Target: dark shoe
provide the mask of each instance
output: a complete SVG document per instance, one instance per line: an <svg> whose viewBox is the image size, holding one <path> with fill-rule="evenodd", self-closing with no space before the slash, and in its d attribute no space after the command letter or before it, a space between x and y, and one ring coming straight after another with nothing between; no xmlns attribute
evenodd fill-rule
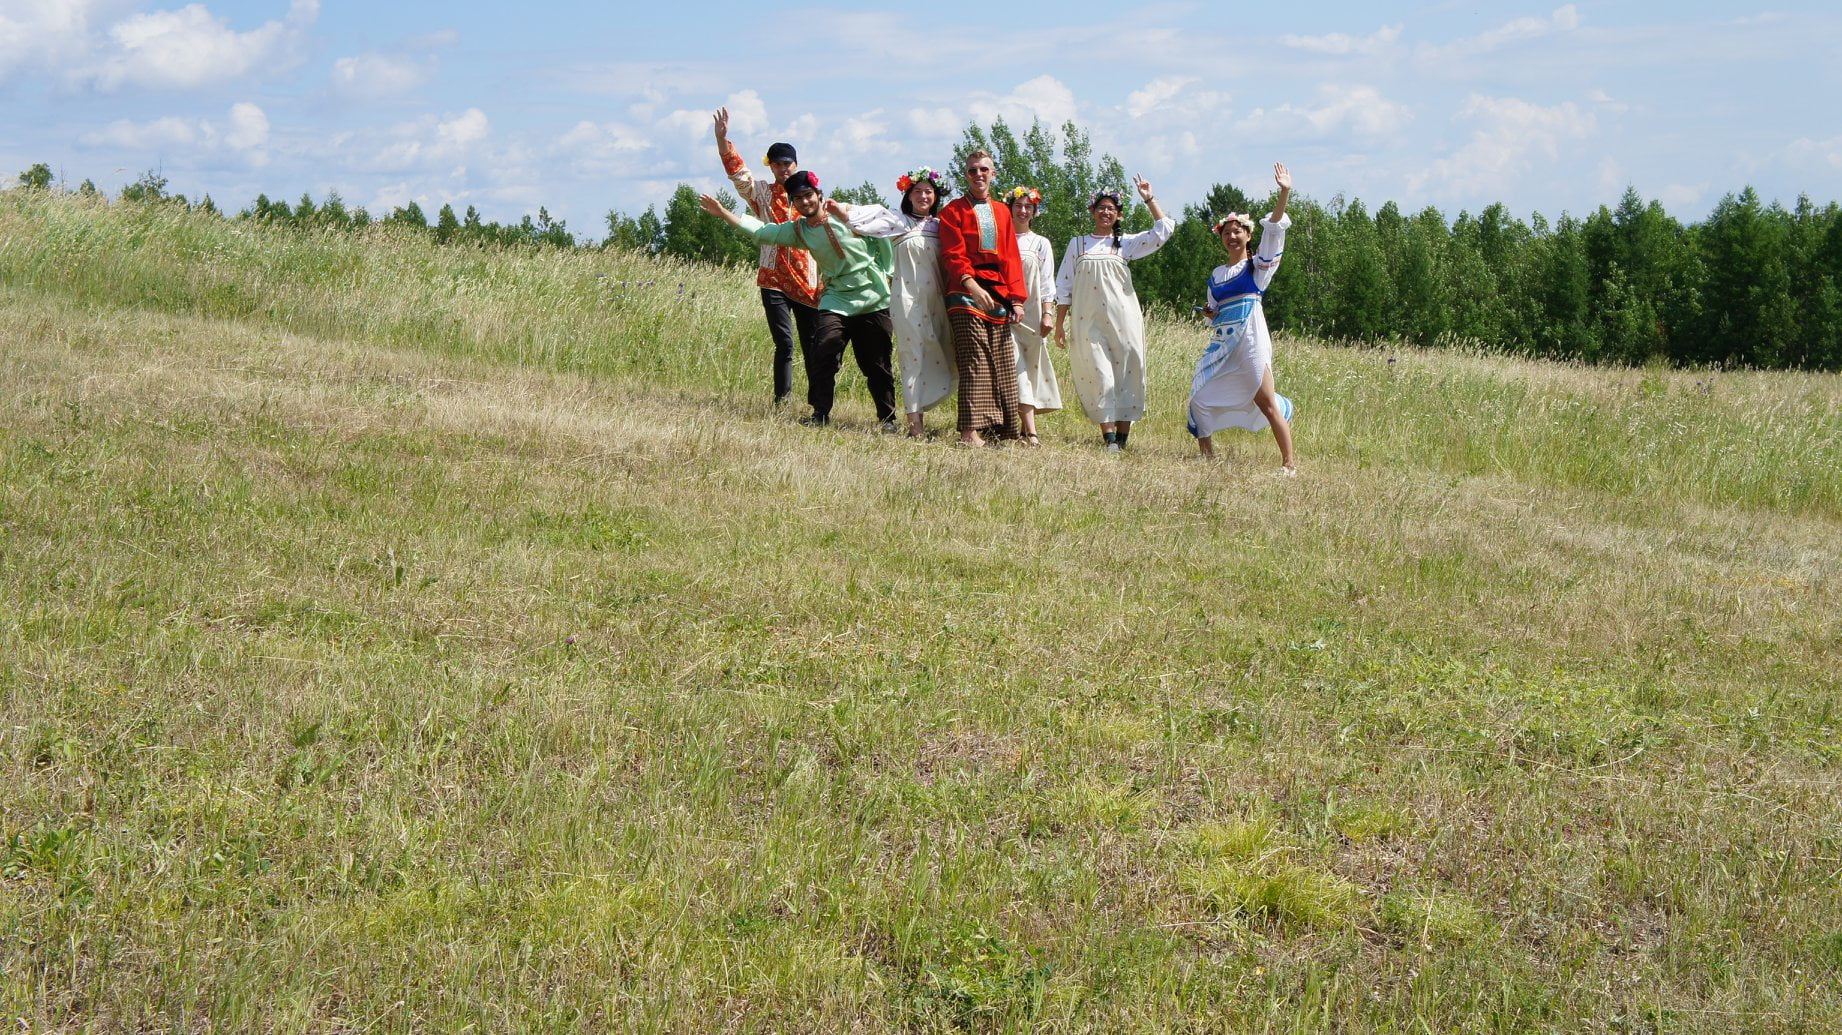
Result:
<svg viewBox="0 0 1842 1035"><path fill-rule="evenodd" d="M797 419L797 423L802 426L811 427L824 427L830 425L830 419L829 415L814 414Z"/></svg>
<svg viewBox="0 0 1842 1035"><path fill-rule="evenodd" d="M1118 446L1123 450L1128 446L1129 429L1116 431L1116 439Z"/></svg>

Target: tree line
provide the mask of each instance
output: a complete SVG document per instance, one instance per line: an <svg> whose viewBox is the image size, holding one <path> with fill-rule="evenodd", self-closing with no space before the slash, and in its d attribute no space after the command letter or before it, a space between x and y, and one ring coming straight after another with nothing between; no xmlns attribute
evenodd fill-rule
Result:
<svg viewBox="0 0 1842 1035"><path fill-rule="evenodd" d="M1616 206L1551 221L1535 212L1525 223L1500 203L1450 219L1433 206L1409 214L1390 201L1372 213L1360 199L1292 197L1287 254L1264 305L1274 328L1349 342L1475 345L1534 356L1619 364L1668 363L1842 370L1842 208L1801 198L1789 209L1747 190L1725 196L1703 222L1684 224L1629 188ZM379 219L333 194L318 203L305 193L295 205L261 196L234 217L299 228L360 229L375 222L421 230L441 244L624 249L742 267L755 262L756 246L698 209L696 189L681 183L662 210L652 206L634 217L610 210L601 242L581 240L544 209L511 225L484 221L471 205L461 215L445 204L432 221L414 201ZM1084 206L1099 187L1121 188L1129 232L1151 224L1116 157L1094 153L1088 135L1070 121L1057 132L1036 123L1020 136L1001 120L986 127L969 124L957 146L935 166L959 176L965 154L983 148L997 159L1000 190L1023 184L1041 190L1045 205L1034 226L1062 252L1071 238L1092 228ZM1265 212L1268 197L1252 198L1231 185L1218 184L1183 209L1176 232L1162 250L1132 266L1137 290L1145 304L1182 313L1199 300L1203 280L1223 255L1208 226L1226 211ZM120 192L127 202L180 204L221 215L208 195L197 204L168 192L166 179L151 171ZM880 185L869 182L829 192L852 203L893 202ZM51 170L41 163L18 176L25 187L50 188ZM100 194L87 179L76 193ZM718 197L733 209L737 199L723 191Z"/></svg>

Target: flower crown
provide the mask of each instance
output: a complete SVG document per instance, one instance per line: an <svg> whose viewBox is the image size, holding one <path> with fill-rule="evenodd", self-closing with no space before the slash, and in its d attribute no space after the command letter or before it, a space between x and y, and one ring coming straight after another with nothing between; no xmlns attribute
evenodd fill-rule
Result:
<svg viewBox="0 0 1842 1035"><path fill-rule="evenodd" d="M1041 193L1038 189L1031 187L1018 186L1011 189L1005 196L1008 201L1025 201L1040 208L1042 201Z"/></svg>
<svg viewBox="0 0 1842 1035"><path fill-rule="evenodd" d="M941 173L928 167L924 166L904 174L899 178L896 185L899 192L905 195L914 185L924 182L933 186L937 192L941 190L944 178Z"/></svg>
<svg viewBox="0 0 1842 1035"><path fill-rule="evenodd" d="M1251 233L1254 228L1254 221L1250 214L1231 212L1218 219L1212 226L1212 233L1218 235L1231 223L1236 223L1242 226Z"/></svg>
<svg viewBox="0 0 1842 1035"><path fill-rule="evenodd" d="M1102 188L1096 191L1089 206L1090 209L1102 199L1109 199L1113 201L1116 207L1123 211L1126 206L1123 200L1125 191L1115 188Z"/></svg>

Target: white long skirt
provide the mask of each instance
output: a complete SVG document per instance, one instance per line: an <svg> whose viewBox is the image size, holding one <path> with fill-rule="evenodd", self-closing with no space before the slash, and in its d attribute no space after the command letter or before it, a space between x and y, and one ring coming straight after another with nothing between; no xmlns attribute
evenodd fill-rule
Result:
<svg viewBox="0 0 1842 1035"><path fill-rule="evenodd" d="M1043 337L1040 333L1041 317L1049 300L1042 299L1035 289L1038 281L1037 256L1033 250L1022 254L1026 282L1032 286L1030 295L1022 307L1025 315L1024 320L1011 326L1017 354L1016 363L1019 380L1019 404L1034 407L1036 412L1054 412L1062 407L1058 380Z"/></svg>
<svg viewBox="0 0 1842 1035"><path fill-rule="evenodd" d="M1077 396L1088 419L1096 423L1141 420L1145 410L1146 384L1144 320L1126 262L1117 255L1085 254L1078 260L1067 331L1069 359Z"/></svg>
<svg viewBox="0 0 1842 1035"><path fill-rule="evenodd" d="M938 405L956 390L957 368L942 288L937 237L916 230L901 237L894 246L895 267L891 303L891 316L896 342L905 412L923 412Z"/></svg>
<svg viewBox="0 0 1842 1035"><path fill-rule="evenodd" d="M1261 307L1256 305L1248 319L1232 329L1233 334L1211 344L1199 360L1193 379L1188 408L1188 422L1191 433L1200 438L1228 428L1258 432L1270 427L1267 418L1252 402L1271 365L1272 346ZM1276 397L1283 417L1290 423L1294 409L1292 401L1282 395Z"/></svg>

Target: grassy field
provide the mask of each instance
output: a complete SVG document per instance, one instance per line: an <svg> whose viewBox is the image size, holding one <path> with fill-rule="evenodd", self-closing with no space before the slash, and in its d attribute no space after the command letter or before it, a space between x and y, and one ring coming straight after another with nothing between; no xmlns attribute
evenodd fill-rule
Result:
<svg viewBox="0 0 1842 1035"><path fill-rule="evenodd" d="M292 235L180 213L9 191L0 207L0 1023L28 1031L845 1031L1836 1032L1842 1020L1842 377L1592 369L1471 354L1279 343L1278 384L1297 401L1301 478L1278 479L1271 438L1240 437L1217 465L1194 461L1180 414L1200 325L1153 320L1152 413L1125 456L1107 457L1076 412L1044 417L1045 449L979 453L879 436L854 374L833 429L807 430L766 406L766 340L749 277L606 254L445 251L408 237Z"/></svg>

